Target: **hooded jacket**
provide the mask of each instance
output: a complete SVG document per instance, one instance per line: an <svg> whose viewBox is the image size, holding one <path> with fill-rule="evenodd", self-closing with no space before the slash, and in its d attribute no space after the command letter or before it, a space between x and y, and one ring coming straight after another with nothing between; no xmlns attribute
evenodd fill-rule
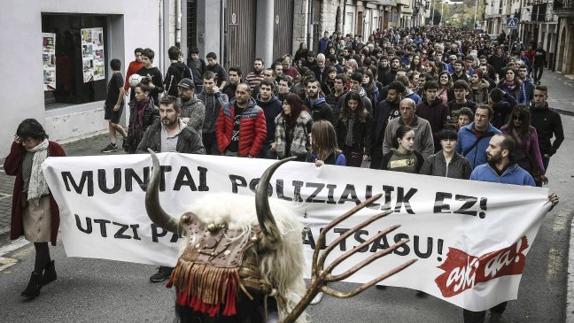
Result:
<svg viewBox="0 0 574 323"><path fill-rule="evenodd" d="M314 102L307 98L306 103L310 110L312 118L314 122L321 120L326 120L334 124L335 119L333 113L331 106L328 104L323 96L319 96Z"/></svg>
<svg viewBox="0 0 574 323"><path fill-rule="evenodd" d="M538 134L538 138L541 154L550 156L554 155L564 140L564 134L563 127L560 115L556 112L549 109L548 104L547 104L542 108L531 107L531 123L536 129ZM553 142L552 141L553 136L555 138Z"/></svg>
<svg viewBox="0 0 574 323"><path fill-rule="evenodd" d="M182 108L181 117L190 119L187 123L187 126L194 129L201 135L204 121L205 117L205 104L194 95L190 100L186 101L181 100Z"/></svg>
<svg viewBox="0 0 574 323"><path fill-rule="evenodd" d="M458 136L458 140L456 150L459 154L463 155L470 163L472 170L478 166L487 162L486 150L489 144L490 140L494 135L501 134L501 131L490 124L482 136L478 138L473 130L474 128L474 122L459 129Z"/></svg>
<svg viewBox="0 0 574 323"><path fill-rule="evenodd" d="M259 106L263 109L265 116L266 122L267 136L265 142L266 144L270 144L274 141L275 131L275 119L282 111L282 104L276 96L272 96L268 101L261 101L259 97L256 101Z"/></svg>
<svg viewBox="0 0 574 323"><path fill-rule="evenodd" d="M255 100L250 99L247 107L243 109L240 119L240 124L238 150L238 156L243 157L251 156L254 157L259 155L266 139L267 133L265 115L263 109L256 104ZM224 105L220 112L215 127L218 150L223 154L231 142L231 138L233 133L234 121L236 114L236 101L234 100Z"/></svg>

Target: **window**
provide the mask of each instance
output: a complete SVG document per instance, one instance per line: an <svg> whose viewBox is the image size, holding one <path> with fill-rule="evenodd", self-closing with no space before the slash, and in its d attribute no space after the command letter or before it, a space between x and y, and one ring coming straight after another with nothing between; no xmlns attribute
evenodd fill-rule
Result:
<svg viewBox="0 0 574 323"><path fill-rule="evenodd" d="M56 14L42 13L42 32L49 37L44 36L44 46L52 34L55 38L55 61L51 56L49 47L43 51L42 58L44 62L44 74L45 82L51 82L49 86L45 86L44 96L46 109L50 109L72 105L104 100L106 93L106 78L108 74L107 31L107 17L100 15L66 14ZM85 34L82 40L82 31L89 28L101 28L102 33L97 34L93 47L85 45L87 40ZM85 69L94 69L99 76L84 82ZM92 55L93 59L87 59L87 54ZM55 83L52 78L55 73ZM48 65L48 72L45 71Z"/></svg>

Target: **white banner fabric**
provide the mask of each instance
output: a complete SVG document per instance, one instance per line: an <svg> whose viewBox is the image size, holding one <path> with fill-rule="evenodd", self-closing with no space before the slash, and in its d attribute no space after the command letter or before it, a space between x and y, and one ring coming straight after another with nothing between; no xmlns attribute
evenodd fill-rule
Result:
<svg viewBox="0 0 574 323"><path fill-rule="evenodd" d="M338 246L328 259L332 259L366 240L391 225L400 224L400 228L375 241L343 263L335 273L340 273L375 252L404 239L411 240L393 253L374 262L345 281L359 283L365 282L411 259L418 259L414 264L398 274L383 281L384 285L419 290L472 311L485 310L503 301L516 299L526 259L544 216L551 206L547 202L547 189L461 180L358 168L326 165L317 169L313 163L289 162L277 170L271 182L274 197L287 200L308 229L303 240L306 259L309 264L320 228L367 198L378 193L385 193L379 201L334 228L327 236L327 244L356 224L390 206L394 213L355 233ZM178 252L177 237L152 224L146 214L144 203L145 193L141 186L147 179L151 166L150 155L141 155L48 158L43 166L47 181L60 208L61 236L67 256L108 259L129 262L174 266ZM205 193L222 192L251 195L259 177L273 160L164 153L158 154L165 176L165 187L160 193L161 204L168 213L178 216Z"/></svg>

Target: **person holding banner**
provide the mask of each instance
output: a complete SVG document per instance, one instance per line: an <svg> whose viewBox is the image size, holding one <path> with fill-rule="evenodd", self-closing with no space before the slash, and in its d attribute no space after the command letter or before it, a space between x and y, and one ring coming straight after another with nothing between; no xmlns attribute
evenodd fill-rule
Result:
<svg viewBox="0 0 574 323"><path fill-rule="evenodd" d="M159 106L160 119L155 121L154 124L147 128L137 149L137 153L147 153L149 149L158 152L174 152L194 154L207 154L202 142L201 135L194 128L190 127L179 118L182 109L181 102L172 96L166 96L160 99ZM160 266L157 272L150 277L150 281L155 283L164 281L170 277L173 268L170 267Z"/></svg>
<svg viewBox="0 0 574 323"><path fill-rule="evenodd" d="M442 149L438 152L426 159L420 171L421 174L461 179L468 179L472 170L470 164L466 158L456 152L455 148L458 140L458 136L456 131L452 129L443 129L438 134L439 142Z"/></svg>
<svg viewBox="0 0 574 323"><path fill-rule="evenodd" d="M532 176L524 169L518 165L514 158L514 154L516 147L516 143L512 136L505 134L496 134L490 140L486 152L488 162L476 167L471 174L470 179L473 180L518 185L535 186L535 182ZM485 321L486 311L474 312L467 310L463 310L464 323L481 323ZM507 302L503 302L490 309L492 317L500 317L507 306ZM548 200L554 207L559 201L558 196L554 193L549 193Z"/></svg>
<svg viewBox="0 0 574 323"><path fill-rule="evenodd" d="M307 159L315 163L318 167L324 164L346 166L347 164L346 157L338 147L336 133L332 124L326 120L321 120L314 122L311 131L311 144L312 150Z"/></svg>
<svg viewBox="0 0 574 323"><path fill-rule="evenodd" d="M391 151L384 155L381 164L380 169L394 171L410 173L419 173L424 161L423 157L415 148L415 130L401 124L393 137L395 143L394 147Z"/></svg>
<svg viewBox="0 0 574 323"><path fill-rule="evenodd" d="M27 288L20 294L30 300L38 296L42 287L57 279L54 262L50 257L48 242L56 245L59 223L59 209L50 192L41 168L42 163L47 157L58 156L66 156L63 148L55 142L49 140L41 124L36 119L27 119L19 123L10 153L4 160L4 170L7 175L16 176L13 193L10 237L12 241L22 235L29 241L34 243L36 253L34 267Z"/></svg>
<svg viewBox="0 0 574 323"><path fill-rule="evenodd" d="M296 156L297 160L304 161L309 151L309 137L313 122L311 115L306 111L302 101L297 94L290 93L286 97L282 105L282 112L274 118L275 127L274 132L274 141L271 145L271 150L275 152L278 158L281 159L292 156Z"/></svg>

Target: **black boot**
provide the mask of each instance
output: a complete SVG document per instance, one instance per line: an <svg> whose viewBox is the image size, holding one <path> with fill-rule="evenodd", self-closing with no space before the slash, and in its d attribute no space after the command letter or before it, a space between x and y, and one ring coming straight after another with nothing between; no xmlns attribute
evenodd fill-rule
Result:
<svg viewBox="0 0 574 323"><path fill-rule="evenodd" d="M20 294L30 300L33 299L38 296L42 287L42 276L41 274L36 272L32 272L28 285L24 291Z"/></svg>
<svg viewBox="0 0 574 323"><path fill-rule="evenodd" d="M48 263L44 269L43 275L42 278L42 285L44 286L53 281L57 279L57 274L55 270L55 265L53 260Z"/></svg>

